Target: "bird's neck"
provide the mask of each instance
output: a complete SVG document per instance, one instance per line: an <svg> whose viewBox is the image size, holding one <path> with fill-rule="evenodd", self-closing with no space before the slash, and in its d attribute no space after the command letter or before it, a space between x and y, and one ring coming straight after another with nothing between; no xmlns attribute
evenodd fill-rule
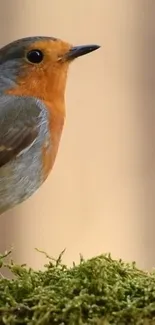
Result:
<svg viewBox="0 0 155 325"><path fill-rule="evenodd" d="M32 75L33 74L29 75L18 83L15 87L8 88L6 92L7 94L11 94L19 96L32 96L38 98L43 101L50 104L51 109L55 110L59 112L61 112L62 119L64 119L65 115L65 92L66 84L67 72L65 73L61 73L59 74L57 73L49 78L45 78L44 74L39 76L41 77L40 78L36 80Z"/></svg>

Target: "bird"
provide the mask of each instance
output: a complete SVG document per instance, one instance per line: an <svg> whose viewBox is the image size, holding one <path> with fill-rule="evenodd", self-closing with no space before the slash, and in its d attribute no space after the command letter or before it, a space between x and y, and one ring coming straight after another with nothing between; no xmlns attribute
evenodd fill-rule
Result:
<svg viewBox="0 0 155 325"><path fill-rule="evenodd" d="M38 190L48 177L53 167L58 151L65 120L66 115L65 100L65 92L69 66L75 59L98 49L100 46L95 44L75 46L58 38L48 36L33 36L19 39L11 42L0 49L0 215L26 200Z"/></svg>

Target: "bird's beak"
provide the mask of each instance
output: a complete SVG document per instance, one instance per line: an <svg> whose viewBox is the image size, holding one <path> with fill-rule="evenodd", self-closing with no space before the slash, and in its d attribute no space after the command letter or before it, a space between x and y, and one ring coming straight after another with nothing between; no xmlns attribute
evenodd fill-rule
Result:
<svg viewBox="0 0 155 325"><path fill-rule="evenodd" d="M74 59L87 54L100 48L100 46L98 45L80 45L82 46L77 46L73 47L69 50L70 51L66 53L62 59L66 61L70 61Z"/></svg>

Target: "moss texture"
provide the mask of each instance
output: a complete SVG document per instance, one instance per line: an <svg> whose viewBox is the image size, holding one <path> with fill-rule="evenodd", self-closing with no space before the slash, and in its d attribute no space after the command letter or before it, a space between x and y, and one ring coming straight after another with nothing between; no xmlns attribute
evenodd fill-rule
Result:
<svg viewBox="0 0 155 325"><path fill-rule="evenodd" d="M68 267L61 262L62 253L56 261L46 255L49 260L43 271L36 271L25 266L16 265L12 262L5 264L5 257L0 255L0 265L9 268L15 277L10 280L3 277L0 278L0 324L8 324L12 325L16 324L41 325L69 325L96 324L100 325L117 324L121 325L126 324L155 324L155 272L147 273L137 269L135 263L128 264L112 259L110 255L102 255L85 261L81 256L79 264Z"/></svg>

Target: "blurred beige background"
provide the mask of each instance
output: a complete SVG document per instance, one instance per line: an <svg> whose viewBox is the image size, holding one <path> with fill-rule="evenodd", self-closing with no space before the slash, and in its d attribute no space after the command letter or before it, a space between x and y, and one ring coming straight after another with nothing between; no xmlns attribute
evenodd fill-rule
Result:
<svg viewBox="0 0 155 325"><path fill-rule="evenodd" d="M113 257L120 257L126 260L136 260L140 267L149 268L155 265L155 255L154 251L155 237L155 125L155 28L154 20L155 10L155 0L80 0L76 1L48 0L0 0L0 18L1 30L0 45L21 37L36 35L50 35L62 38L75 44L96 43L102 45L101 49L74 62L70 70L66 96L67 118L59 152L53 171L50 177L42 187L31 199L0 217L0 252L14 245L14 257L17 262L25 262L37 268L42 266L45 261L44 257L33 249L37 247L56 257L66 247L64 261L68 263L79 260L79 252L87 258L103 252L111 252Z"/></svg>

